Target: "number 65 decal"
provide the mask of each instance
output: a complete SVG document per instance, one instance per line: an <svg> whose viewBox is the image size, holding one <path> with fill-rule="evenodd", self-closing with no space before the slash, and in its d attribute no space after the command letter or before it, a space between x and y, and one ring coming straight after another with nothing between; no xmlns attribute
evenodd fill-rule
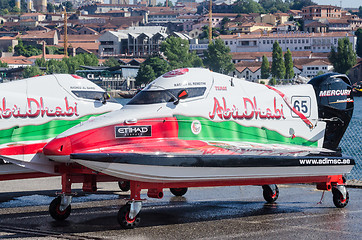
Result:
<svg viewBox="0 0 362 240"><path fill-rule="evenodd" d="M294 96L290 99L292 100L292 105L294 108L295 109L301 113L306 117L310 117L311 111L311 101L310 97L306 96ZM297 117L299 116L292 111L292 117Z"/></svg>

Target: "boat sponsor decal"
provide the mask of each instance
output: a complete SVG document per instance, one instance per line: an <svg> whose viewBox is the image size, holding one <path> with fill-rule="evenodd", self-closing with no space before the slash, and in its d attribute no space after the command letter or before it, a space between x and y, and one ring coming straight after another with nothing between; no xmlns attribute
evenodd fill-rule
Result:
<svg viewBox="0 0 362 240"><path fill-rule="evenodd" d="M0 130L0 144L16 142L27 141L32 141L43 140L53 138L59 134L78 124L87 120L91 117L96 117L102 114L93 114L91 115L87 115L76 119L72 118L65 120L54 118L47 118L52 119L47 122L43 124L37 125L16 126L11 128L5 129Z"/></svg>
<svg viewBox="0 0 362 240"><path fill-rule="evenodd" d="M321 159L300 159L299 162L302 165L350 165L351 163L351 159L332 159L325 158Z"/></svg>
<svg viewBox="0 0 362 240"><path fill-rule="evenodd" d="M117 138L136 137L151 137L152 135L152 126L150 125L146 126L115 126L115 137Z"/></svg>
<svg viewBox="0 0 362 240"><path fill-rule="evenodd" d="M333 102L329 102L329 104L344 103L354 102L354 100L349 98L343 100L339 99L337 101Z"/></svg>
<svg viewBox="0 0 362 240"><path fill-rule="evenodd" d="M351 90L346 89L344 90L341 89L337 90L328 90L320 91L319 96L322 97L329 96L327 97L332 96L346 96L350 95L351 91Z"/></svg>
<svg viewBox="0 0 362 240"><path fill-rule="evenodd" d="M228 154L212 155L186 154L188 155L180 154L171 154L167 153L163 154L135 153L74 153L70 155L71 159L76 160L104 162L114 163L155 166L189 167L215 167L219 168L236 167L244 168L245 167L283 167L308 166L299 162L302 160L313 160L307 157L284 156L272 155L266 156L244 155L232 155ZM343 165L353 165L356 163L352 158L348 163L343 160L347 160L340 157L327 157L329 158L315 156L314 160L321 161L327 161L327 163L322 165L327 165L331 166L342 165L337 162L344 162Z"/></svg>
<svg viewBox="0 0 362 240"><path fill-rule="evenodd" d="M215 86L215 90L218 91L227 91L227 86Z"/></svg>
<svg viewBox="0 0 362 240"><path fill-rule="evenodd" d="M265 127L244 126L234 121L213 121L208 118L183 116L181 115L176 115L178 132L178 138L184 140L218 141L224 141L228 142L231 141L236 142L240 141L252 143L278 144L297 145L316 147L318 146L318 140L313 141L297 136L291 137L282 135L277 131L269 129ZM200 121L202 124L202 131L197 135L193 133L190 127L191 123L196 120Z"/></svg>
<svg viewBox="0 0 362 240"><path fill-rule="evenodd" d="M162 77L167 78L175 77L176 76L183 75L188 72L189 72L189 69L187 68L182 68L180 69L176 69L168 72L163 75Z"/></svg>
<svg viewBox="0 0 362 240"><path fill-rule="evenodd" d="M27 98L27 109L22 109L15 104L11 107L6 105L6 96L2 100L0 107L0 118L7 119L12 118L27 118L50 117L68 117L79 116L77 106L77 102L74 102L74 105L71 106L68 101L67 97L64 98L65 103L65 107L57 106L51 109L47 106L42 96L38 100L34 98Z"/></svg>
<svg viewBox="0 0 362 240"><path fill-rule="evenodd" d="M280 104L280 107L278 107L276 102L276 98L274 96L274 106L265 108L266 109L261 109L258 107L256 97L252 99L245 97L242 98L242 107L240 108L233 105L229 108L224 97L222 99L222 105L217 98L214 97L214 103L213 110L209 114L210 119L214 119L216 116L224 120L235 119L233 120L248 119L285 119L283 108L283 104Z"/></svg>
<svg viewBox="0 0 362 240"><path fill-rule="evenodd" d="M191 125L191 130L193 134L197 135L201 132L202 126L199 120L194 120Z"/></svg>

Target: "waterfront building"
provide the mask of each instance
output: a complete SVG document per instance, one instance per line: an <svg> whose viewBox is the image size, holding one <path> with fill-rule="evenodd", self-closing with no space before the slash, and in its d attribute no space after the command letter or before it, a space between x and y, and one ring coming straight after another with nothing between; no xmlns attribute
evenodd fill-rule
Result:
<svg viewBox="0 0 362 240"><path fill-rule="evenodd" d="M285 34L274 33L272 34L249 34L227 35L221 35L220 37L229 48L230 48L231 52L267 52L272 51L273 43L277 40L283 51L289 49L292 51L301 51L324 52L330 52L332 46L337 47L338 45L338 40L342 38L347 37L352 44L354 50L355 49L356 43L356 36L350 33L343 32L321 33L290 32Z"/></svg>

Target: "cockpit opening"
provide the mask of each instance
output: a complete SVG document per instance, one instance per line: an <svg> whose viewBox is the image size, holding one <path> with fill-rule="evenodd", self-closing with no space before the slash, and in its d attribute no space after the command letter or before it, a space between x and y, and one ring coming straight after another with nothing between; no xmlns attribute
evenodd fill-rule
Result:
<svg viewBox="0 0 362 240"><path fill-rule="evenodd" d="M117 101L111 97L105 92L99 91L72 91L72 93L76 96L80 98L92 100L104 101L105 98L105 94L107 94L107 98L106 101L108 102L112 102L117 103Z"/></svg>
<svg viewBox="0 0 362 240"><path fill-rule="evenodd" d="M174 102L178 100L178 95L184 91L188 94L183 96L182 95L182 99L188 99L203 96L206 90L206 87L198 87L194 88L179 88L175 89L153 90L144 90L138 93L127 105L153 104L157 103L161 103Z"/></svg>

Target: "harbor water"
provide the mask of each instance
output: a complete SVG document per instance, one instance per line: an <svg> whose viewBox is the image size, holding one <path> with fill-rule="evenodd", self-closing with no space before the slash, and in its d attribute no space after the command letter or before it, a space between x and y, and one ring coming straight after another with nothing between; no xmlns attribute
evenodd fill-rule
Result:
<svg viewBox="0 0 362 240"><path fill-rule="evenodd" d="M352 119L346 132L340 144L343 154L355 158L356 164L351 172L347 177L348 180L354 182L362 182L362 143L361 139L362 135L362 97L354 97L355 106ZM118 97L117 101L124 105L131 99L119 98Z"/></svg>

